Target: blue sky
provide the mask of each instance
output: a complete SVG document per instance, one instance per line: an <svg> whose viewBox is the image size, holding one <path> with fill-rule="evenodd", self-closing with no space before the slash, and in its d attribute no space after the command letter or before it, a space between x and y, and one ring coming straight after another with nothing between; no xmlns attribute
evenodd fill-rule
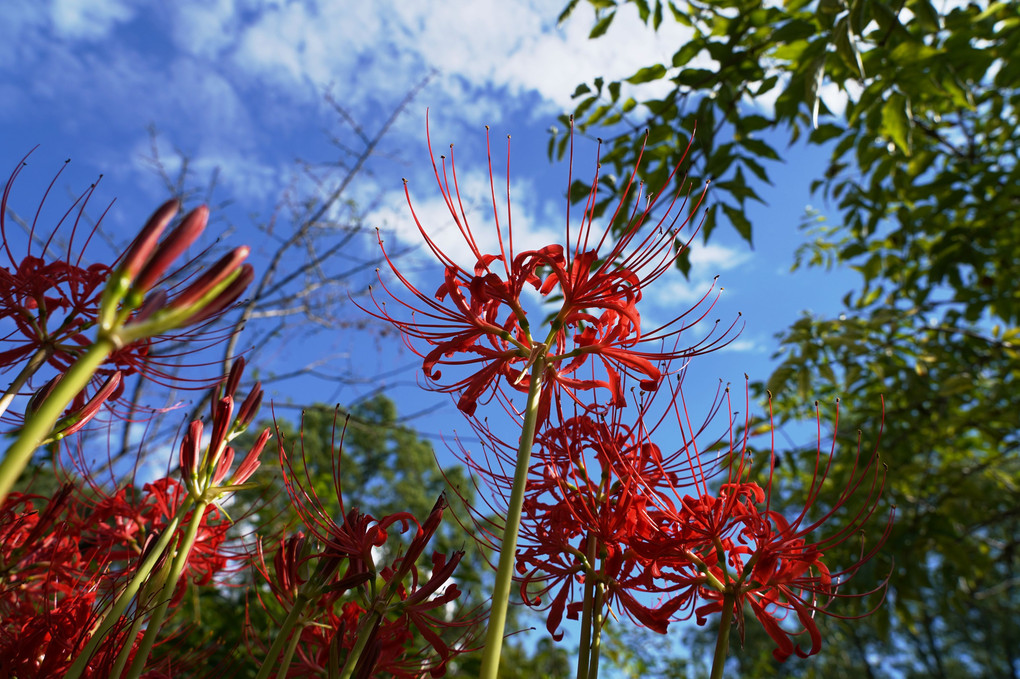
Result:
<svg viewBox="0 0 1020 679"><path fill-rule="evenodd" d="M555 26L560 3L534 0L423 2L181 0L171 3L139 3L128 0L13 0L0 25L0 162L11 168L38 143L12 201L18 210L34 209L44 185L67 157L73 159L49 201L59 201L103 175L95 206L117 199L103 225L125 239L168 193L152 166L152 128L158 129L157 149L171 171L176 169L176 149L187 155L198 183L217 173L216 201L230 202L217 212L212 230L226 230L231 243L261 238L250 224L268 218L282 199L314 194L317 189L294 161L328 162L337 156L328 138L339 130L327 93L371 133L416 83L434 73L380 146L378 155L345 194L365 210L365 225L382 229L389 243L412 247L418 240L404 200L401 178L408 178L416 210L443 239L450 226L436 190L425 146L425 109L430 108L433 141L440 149L455 141L461 186L477 215L476 230L484 234L487 181L483 125L491 125L495 157L503 163L506 133L512 134L511 173L515 230L531 243L555 239L562 220L566 167L546 158L548 130L559 114L572 108L570 96L577 84L601 75L611 80L670 57L684 37L679 27L667 26L655 36L632 13L622 12L605 39L587 41L591 15L582 7L564 27ZM847 272L789 272L795 248L804 241L797 225L811 199L806 188L824 169L826 154L816 149L795 148L785 165L771 168L778 184L758 190L769 205L752 207L753 251L723 224L707 245L699 238L693 243L691 280L673 276L651 294L645 314L665 321L704 290L718 273L725 291L712 314L727 323L741 311L747 328L733 346L693 364L687 392L714 390L719 379L740 384L744 373L763 380L773 367L774 336L806 310L832 314L855 279ZM455 425L458 416L444 399L418 390L415 362L390 336L380 347L362 335L318 333L314 347L331 358L318 371L353 371L370 385L389 384L402 412L412 413L440 402L440 413L416 424L432 435ZM279 402L350 401L365 387L337 388L323 379L276 384L273 395ZM594 169L594 146L579 138L575 177L590 177ZM274 369L284 371L298 352L286 344L273 351ZM367 274L348 283L359 291L370 281ZM426 265L412 252L406 260L413 268ZM771 101L747 103L767 110Z"/></svg>

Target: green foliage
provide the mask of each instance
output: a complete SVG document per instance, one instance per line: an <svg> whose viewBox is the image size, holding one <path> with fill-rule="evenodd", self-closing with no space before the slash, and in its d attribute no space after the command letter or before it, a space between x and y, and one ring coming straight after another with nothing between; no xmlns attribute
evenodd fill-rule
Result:
<svg viewBox="0 0 1020 679"><path fill-rule="evenodd" d="M822 657L778 667L769 659L768 644L754 646L749 634L739 676L818 676L927 677L1016 676L1020 671L1020 590L1017 586L1020 489L1020 238L1020 89L1020 16L1015 3L851 0L788 0L780 5L753 0L665 2L669 17L692 31L662 73L653 65L637 72L656 75L656 99L642 99L643 80L626 79L619 99L639 102L625 113L617 103L602 112L602 81L588 110L574 110L578 129L611 128L604 161L619 171L635 162L640 145L632 140L634 130L648 129L646 177L652 185L698 123L693 149L696 178L715 177L711 201L748 242L753 232L743 213L746 201L759 199L752 186L770 182L771 163L783 154L764 141L782 135L832 149L830 167L811 187L824 195L835 214L807 216L808 243L797 252L797 266L850 266L860 274L861 286L842 297L846 309L835 318L803 317L781 336L780 366L758 391L772 390L779 421L800 420L806 402L842 397L854 407L844 410L836 435L841 450L853 450L859 428L872 441L881 421L880 398L886 403L881 451L889 469L886 493L898 506L897 521L882 552L895 561L888 601L873 618L826 625ZM821 92L844 92L848 102L841 115L831 114ZM753 106L754 98L778 91L772 116ZM603 12L628 12L621 1L601 4ZM704 235L711 235L716 213L710 212ZM662 81L673 87L663 98ZM836 563L851 556L833 553ZM606 125L619 112L620 123Z"/></svg>

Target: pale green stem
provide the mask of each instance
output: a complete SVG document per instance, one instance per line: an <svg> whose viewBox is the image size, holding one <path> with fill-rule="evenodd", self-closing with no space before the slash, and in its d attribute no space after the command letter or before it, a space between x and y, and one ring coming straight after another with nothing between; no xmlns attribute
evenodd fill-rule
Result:
<svg viewBox="0 0 1020 679"><path fill-rule="evenodd" d="M733 617L735 600L735 595L725 592L724 597L718 637L714 655L711 675L711 679L722 679L725 663L728 653L729 635Z"/></svg>
<svg viewBox="0 0 1020 679"><path fill-rule="evenodd" d="M280 667L277 673L277 679L286 679L289 669L291 663L301 636L300 629L298 632L292 635L288 643L280 663Z"/></svg>
<svg viewBox="0 0 1020 679"><path fill-rule="evenodd" d="M155 545L110 609L104 616L101 624L69 669L64 679L79 679L96 650L107 634L117 622L146 581L161 556L174 536L181 517L187 511L187 501L171 520Z"/></svg>
<svg viewBox="0 0 1020 679"><path fill-rule="evenodd" d="M0 466L0 506L4 502L8 494L36 450L48 435L66 407L79 392L86 386L96 370L116 347L113 340L103 335L71 366L55 387L50 396L43 401L38 410L27 419L15 442L8 449Z"/></svg>
<svg viewBox="0 0 1020 679"><path fill-rule="evenodd" d="M0 399L0 417L4 414L12 401L31 376L53 355L53 348L47 345L39 349L29 360L12 382Z"/></svg>
<svg viewBox="0 0 1020 679"><path fill-rule="evenodd" d="M605 622L603 611L605 603L605 584L601 583L596 585L596 591L593 620L593 626L590 657L588 662L589 666L589 679L598 679L600 659L601 641L602 628Z"/></svg>
<svg viewBox="0 0 1020 679"><path fill-rule="evenodd" d="M111 679L119 679L126 665L134 645L133 641L136 637L144 622L144 616L140 614L147 602L151 600L154 590L161 589L172 565L172 559L165 559L164 564L155 577L146 581L139 594L136 604L136 614L128 631L124 637L125 641L122 649L116 660L115 664L110 673Z"/></svg>
<svg viewBox="0 0 1020 679"><path fill-rule="evenodd" d="M302 594L298 594L274 641L263 660L256 679L268 679L277 658L283 650L294 627L299 622L310 599Z"/></svg>
<svg viewBox="0 0 1020 679"><path fill-rule="evenodd" d="M483 654L480 679L497 679L514 569L515 554L532 447L534 442L542 383L542 377L546 364L544 356L537 359L532 367L531 378L511 495L508 505L507 514L497 571L492 597L492 604Z"/></svg>
<svg viewBox="0 0 1020 679"><path fill-rule="evenodd" d="M119 678L126 664L133 646L130 641L136 637L144 619L140 615L135 617L125 637L125 643L119 654L113 667L110 672L111 679Z"/></svg>
<svg viewBox="0 0 1020 679"><path fill-rule="evenodd" d="M205 500L200 500L196 505L191 521L174 558L170 572L159 596L159 602L150 616L145 635L140 643L134 659L128 671L127 679L138 679L143 671L156 639L162 627L170 601L186 564L202 523L205 511L209 503Z"/></svg>
<svg viewBox="0 0 1020 679"><path fill-rule="evenodd" d="M340 679L350 679L352 676L365 649L368 643L375 635L376 629L381 620L381 612L373 609L371 615L366 618L363 623L359 625L357 632L355 644L348 655L340 675Z"/></svg>
<svg viewBox="0 0 1020 679"><path fill-rule="evenodd" d="M577 662L576 679L588 679L592 624L592 615L594 604L594 586L595 580L593 566L596 554L597 542L594 533L588 533L586 549L585 580L582 613L580 627L580 637Z"/></svg>

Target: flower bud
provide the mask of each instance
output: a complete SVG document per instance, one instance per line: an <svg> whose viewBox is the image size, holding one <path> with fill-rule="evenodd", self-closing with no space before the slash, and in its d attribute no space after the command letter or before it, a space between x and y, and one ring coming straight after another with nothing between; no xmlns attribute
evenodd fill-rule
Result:
<svg viewBox="0 0 1020 679"><path fill-rule="evenodd" d="M195 305L201 301L221 284L230 279L250 252L250 248L246 246L239 246L223 257L207 270L195 281L173 299L168 308L173 309L185 309ZM197 313L203 309L195 309ZM212 301L208 299L207 304Z"/></svg>
<svg viewBox="0 0 1020 679"><path fill-rule="evenodd" d="M208 208L203 205L189 212L183 219L180 225L167 236L155 251L133 282L131 288L133 293L142 295L157 282L170 265L201 235L207 225L209 214Z"/></svg>
<svg viewBox="0 0 1020 679"><path fill-rule="evenodd" d="M197 475L200 462L200 449L203 426L201 421L196 420L191 422L189 428L182 441L181 449L180 462L186 483L190 486L192 481Z"/></svg>

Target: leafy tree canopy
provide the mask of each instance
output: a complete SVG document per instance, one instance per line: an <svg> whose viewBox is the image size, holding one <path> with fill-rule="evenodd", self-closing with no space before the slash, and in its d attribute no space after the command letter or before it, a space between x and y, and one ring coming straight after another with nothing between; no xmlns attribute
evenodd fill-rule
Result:
<svg viewBox="0 0 1020 679"><path fill-rule="evenodd" d="M823 145L832 152L828 168L810 187L824 196L829 214L812 214L804 222L809 241L797 251L796 266L849 266L861 274L860 286L843 297L844 311L832 319L806 315L781 336L780 365L758 392L771 388L780 421L802 416L805 401L842 397L853 404L835 433L845 446L855 445L857 429L876 432L885 395L885 425L881 448L890 468L887 493L899 506L895 528L884 549L895 562L889 600L877 617L830 628L817 676L1020 676L1020 591L1017 587L1020 490L1020 388L1020 255L1018 137L1020 126L1020 13L1012 2L941 3L924 0L713 1L588 0L597 12L590 37L611 40L611 22L621 12L635 11L652 31L673 20L692 33L668 63L647 65L619 82L594 81L577 87L574 119L581 132L600 130L607 141L603 161L620 173L634 163L642 142L637 132L648 130L645 177L651 186L663 181L696 127L692 174L713 179L704 233L708 239L722 216L749 242L753 229L744 212L748 200L760 200L785 152L773 145L777 139ZM764 676L776 670L752 652L739 660L743 676ZM553 135L549 153L564 153L566 137ZM581 1L571 0L560 17L565 21Z"/></svg>

